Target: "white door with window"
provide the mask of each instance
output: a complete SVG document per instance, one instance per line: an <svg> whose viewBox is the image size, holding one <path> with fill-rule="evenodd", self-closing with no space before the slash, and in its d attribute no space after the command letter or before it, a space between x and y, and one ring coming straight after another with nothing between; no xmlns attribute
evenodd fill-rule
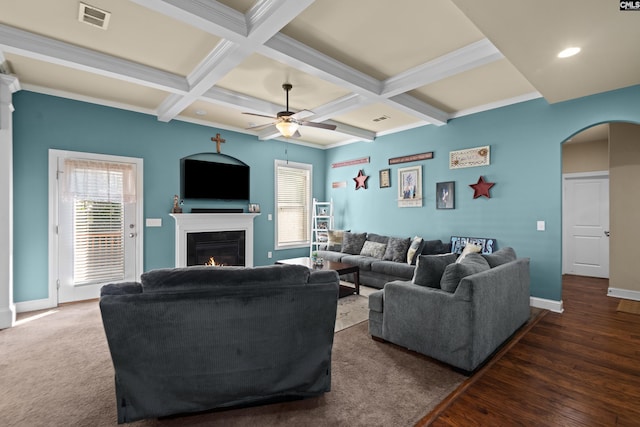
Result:
<svg viewBox="0 0 640 427"><path fill-rule="evenodd" d="M563 184L564 252L563 257L564 273L586 276L605 278L609 278L609 182L608 173L591 173L567 174L563 176Z"/></svg>
<svg viewBox="0 0 640 427"><path fill-rule="evenodd" d="M141 191L142 159L51 150L49 162L55 161L56 194L53 221L54 254L49 255L56 267L52 270L59 303L98 298L102 286L109 283L137 280L142 267L141 202Z"/></svg>

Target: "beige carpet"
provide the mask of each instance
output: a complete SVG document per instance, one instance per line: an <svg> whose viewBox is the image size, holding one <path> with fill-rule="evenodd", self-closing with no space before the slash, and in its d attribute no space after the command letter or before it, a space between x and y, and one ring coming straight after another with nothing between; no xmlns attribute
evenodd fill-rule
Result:
<svg viewBox="0 0 640 427"><path fill-rule="evenodd" d="M115 397L112 366L96 301L69 305L43 313L38 317L21 316L20 325L0 332L0 426L107 426L116 424ZM139 421L134 426L351 426L412 426L464 381L465 377L440 364L392 345L373 341L368 334L368 322L362 322L336 333L332 361L332 391L321 397L292 402L164 419ZM354 296L352 300L361 301L367 298ZM342 305L355 305L346 300Z"/></svg>
<svg viewBox="0 0 640 427"><path fill-rule="evenodd" d="M617 309L617 311L629 313L634 314L640 314L640 301L636 301L632 300L622 299L619 303Z"/></svg>

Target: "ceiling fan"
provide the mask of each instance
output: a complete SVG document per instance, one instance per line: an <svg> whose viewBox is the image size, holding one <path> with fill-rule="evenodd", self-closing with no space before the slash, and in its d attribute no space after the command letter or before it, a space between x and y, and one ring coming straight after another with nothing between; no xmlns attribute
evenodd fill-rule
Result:
<svg viewBox="0 0 640 427"><path fill-rule="evenodd" d="M276 117L252 113L242 113L261 117L267 117L277 120L271 124L259 125L248 128L254 130L265 128L274 124L283 137L300 137L301 135L298 131L299 126L306 126L332 130L336 129L335 125L313 122L304 120L297 117L301 112L296 113L289 111L289 92L292 88L291 83L284 83L282 86L286 93L286 110L277 113Z"/></svg>

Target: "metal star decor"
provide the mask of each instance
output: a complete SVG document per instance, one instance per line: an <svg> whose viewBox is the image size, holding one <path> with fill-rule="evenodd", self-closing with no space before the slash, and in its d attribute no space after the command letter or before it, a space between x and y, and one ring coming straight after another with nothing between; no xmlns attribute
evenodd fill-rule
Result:
<svg viewBox="0 0 640 427"><path fill-rule="evenodd" d="M470 184L469 186L474 189L474 199L479 198L477 197L484 196L490 198L489 190L495 183L490 182L486 182L482 176L480 176L476 184Z"/></svg>
<svg viewBox="0 0 640 427"><path fill-rule="evenodd" d="M365 175L364 176L363 170L360 170L357 177L353 178L356 184L355 185L355 189L363 188L366 189L366 180L370 177Z"/></svg>

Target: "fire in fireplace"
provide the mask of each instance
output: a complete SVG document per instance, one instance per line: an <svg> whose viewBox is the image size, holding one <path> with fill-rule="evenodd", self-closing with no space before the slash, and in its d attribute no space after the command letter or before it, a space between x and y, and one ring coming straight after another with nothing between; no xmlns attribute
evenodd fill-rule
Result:
<svg viewBox="0 0 640 427"><path fill-rule="evenodd" d="M224 231L220 232L207 232L187 233L187 266L200 265L210 265L212 257L215 261L215 265L236 266L245 266L245 231Z"/></svg>

